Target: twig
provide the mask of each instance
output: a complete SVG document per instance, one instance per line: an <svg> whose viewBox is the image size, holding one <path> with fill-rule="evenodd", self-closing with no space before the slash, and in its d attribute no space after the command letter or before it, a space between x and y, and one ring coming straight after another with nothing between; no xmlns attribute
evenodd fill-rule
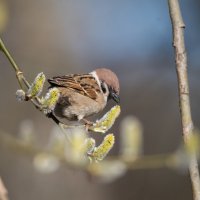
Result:
<svg viewBox="0 0 200 200"><path fill-rule="evenodd" d="M17 80L18 80L19 84L21 89L24 89L24 85L28 88L30 88L30 83L26 80L25 76L24 76L22 71L16 63L4 44L2 39L0 37L0 49L5 55L9 61L11 65L15 71ZM32 104L39 110L42 111L40 99L37 97L33 98L35 99L31 99ZM61 125L59 120L51 113L52 114L46 115L47 117L52 119L62 130L63 131L64 131L62 127L59 125Z"/></svg>
<svg viewBox="0 0 200 200"><path fill-rule="evenodd" d="M187 71L187 57L185 48L184 35L184 31L185 25L183 21L179 4L178 0L168 0L170 17L171 17L173 32L173 45L175 49L175 58L177 74L179 91L179 101L181 117L182 126L182 130L184 141L186 144L188 142L188 138L193 134L193 124L191 114L190 106L189 91ZM190 176L192 184L194 200L200 200L200 181L199 177L198 164L196 156L194 155L191 159L189 167Z"/></svg>
<svg viewBox="0 0 200 200"><path fill-rule="evenodd" d="M29 82L28 82L23 74L22 70L20 70L20 69L9 52L6 47L5 44L4 44L2 39L0 37L0 49L5 55L9 61L14 70L15 70L16 76L17 79L22 90L23 88L24 90L23 83L28 89L30 86ZM34 98L36 99L32 99L31 101L35 106L38 110L39 108L39 106L40 102L38 98Z"/></svg>
<svg viewBox="0 0 200 200"><path fill-rule="evenodd" d="M9 52L8 51L3 42L1 38L0 39L0 50L4 53L11 64L11 65L15 71L17 79L19 83L21 88L23 89L23 83L25 84L28 89L30 86L30 85L26 79L25 78L22 71L20 69L17 65L16 63Z"/></svg>
<svg viewBox="0 0 200 200"><path fill-rule="evenodd" d="M7 191L7 190L4 185L2 180L0 176L0 200L8 200Z"/></svg>
<svg viewBox="0 0 200 200"><path fill-rule="evenodd" d="M28 88L30 88L30 84L26 79L22 71L16 63L11 55L3 42L3 41L0 37L0 49L5 55L9 61L11 65L15 71L17 79L19 83L21 89L24 89L23 84ZM47 117L52 119L62 130L63 132L64 130L64 129L62 125L65 125L59 121L52 113L46 115ZM36 108L41 111L42 111L41 103L39 98L37 97L33 98L35 99L31 99L31 101ZM82 126L83 125L79 126L82 127Z"/></svg>
<svg viewBox="0 0 200 200"><path fill-rule="evenodd" d="M11 65L15 71L16 77L20 86L21 89L24 90L25 90L24 85L29 89L30 88L30 84L26 79L22 71L16 63L11 55L3 42L3 41L0 37L0 51L2 51L5 55L9 61ZM85 127L87 131L88 130L93 131L92 128L91 130L89 125L88 129L86 125L69 126L64 124L60 121L60 120L56 118L52 112L47 114L46 113L46 117L50 118L51 119L58 125L65 136L67 140L68 139L70 142L70 139L67 133L66 132L65 128L78 127L83 128L81 127ZM38 97L34 97L36 98L31 99L32 104L39 110L42 111L42 108L40 99Z"/></svg>

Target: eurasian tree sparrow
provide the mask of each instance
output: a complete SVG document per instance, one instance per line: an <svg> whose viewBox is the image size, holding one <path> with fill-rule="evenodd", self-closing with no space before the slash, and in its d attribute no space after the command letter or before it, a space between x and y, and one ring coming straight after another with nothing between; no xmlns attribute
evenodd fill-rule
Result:
<svg viewBox="0 0 200 200"><path fill-rule="evenodd" d="M55 87L59 89L60 93L60 97L52 114L60 118L65 118L70 121L77 121L81 120L88 121L84 118L92 115L97 113L104 109L106 105L108 100L112 98L119 104L119 81L115 73L108 69L104 68L99 68L87 74L74 74L61 76L57 76L47 80L51 84L50 88Z"/></svg>

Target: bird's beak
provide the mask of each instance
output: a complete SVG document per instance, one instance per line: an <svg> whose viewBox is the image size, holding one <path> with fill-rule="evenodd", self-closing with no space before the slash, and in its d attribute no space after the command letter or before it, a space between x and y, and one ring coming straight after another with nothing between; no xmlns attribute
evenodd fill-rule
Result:
<svg viewBox="0 0 200 200"><path fill-rule="evenodd" d="M120 99L119 95L112 91L110 94L111 98L118 104L120 103Z"/></svg>

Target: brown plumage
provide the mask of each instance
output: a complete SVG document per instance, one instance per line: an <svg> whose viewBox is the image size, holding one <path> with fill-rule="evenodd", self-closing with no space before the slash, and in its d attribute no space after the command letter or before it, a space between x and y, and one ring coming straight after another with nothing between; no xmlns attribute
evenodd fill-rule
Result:
<svg viewBox="0 0 200 200"><path fill-rule="evenodd" d="M108 98L112 97L114 94L116 99L119 94L119 82L117 76L110 70L104 68L100 68L88 74L74 74L61 76L57 76L47 80L52 85L49 87L57 87L60 92L60 97L58 102L54 110L54 114L59 117L68 119L69 120L80 120L88 116L92 115L101 111L106 106Z"/></svg>

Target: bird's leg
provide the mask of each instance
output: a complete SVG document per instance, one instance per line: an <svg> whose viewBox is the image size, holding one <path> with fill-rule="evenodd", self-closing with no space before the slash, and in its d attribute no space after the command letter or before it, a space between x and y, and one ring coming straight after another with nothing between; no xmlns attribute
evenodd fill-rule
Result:
<svg viewBox="0 0 200 200"><path fill-rule="evenodd" d="M95 123L93 122L88 120L84 118L82 119L85 124L92 125Z"/></svg>
<svg viewBox="0 0 200 200"><path fill-rule="evenodd" d="M82 120L85 124L84 123L86 130L87 131L88 131L90 127L94 125L94 122L92 122L84 118Z"/></svg>

